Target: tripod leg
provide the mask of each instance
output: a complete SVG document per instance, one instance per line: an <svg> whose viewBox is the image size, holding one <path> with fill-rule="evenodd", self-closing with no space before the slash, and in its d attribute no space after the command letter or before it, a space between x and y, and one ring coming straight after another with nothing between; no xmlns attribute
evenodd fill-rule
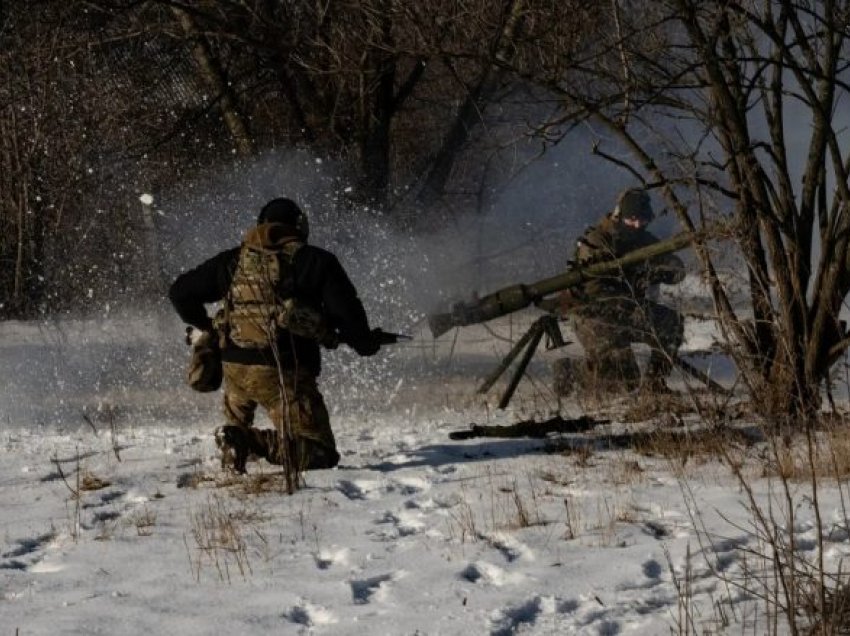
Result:
<svg viewBox="0 0 850 636"><path fill-rule="evenodd" d="M534 330L527 347L499 403L498 408L503 409L507 406L527 368L535 352L544 333L544 328L542 323L536 322L530 331Z"/></svg>
<svg viewBox="0 0 850 636"><path fill-rule="evenodd" d="M486 378L477 391L479 393L486 393L508 368L512 363L521 350L525 347L540 328L539 324L541 319L538 319L517 342L506 356L502 360L495 370Z"/></svg>

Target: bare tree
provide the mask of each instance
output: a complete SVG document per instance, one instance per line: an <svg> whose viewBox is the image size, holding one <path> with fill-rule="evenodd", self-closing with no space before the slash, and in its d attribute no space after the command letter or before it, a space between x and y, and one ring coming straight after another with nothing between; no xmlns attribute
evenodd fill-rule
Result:
<svg viewBox="0 0 850 636"><path fill-rule="evenodd" d="M0 20L0 256L0 316L30 316L63 309L101 306L128 291L140 292L139 266L146 253L137 239L143 225L138 209L139 190L179 177L191 160L198 161L197 144L173 133L185 110L162 108L161 96L174 89L180 72L166 50L149 46L138 29L115 30L108 16L92 9L91 3L56 0L5 3ZM165 161L155 150L166 139L171 141ZM181 100L197 110L199 98ZM210 139L205 137L201 144L206 150Z"/></svg>
<svg viewBox="0 0 850 636"><path fill-rule="evenodd" d="M141 3L124 0L93 0L98 6L116 16L131 14L138 16L128 28L143 29L148 38L186 39L200 76L233 141L261 150L278 144L307 144L318 152L348 157L360 184L360 198L382 204L390 200L393 187L421 180L419 175L429 174L423 192L442 192L454 162L490 101L498 100L496 89L506 80L500 70L501 59L510 59L516 47L515 33L529 14L542 14L559 5L551 1L508 0L498 3L481 0L460 4L445 0L425 4L388 0L346 0L330 3L271 3L260 0L204 0L197 2L150 0ZM560 3L556 18L570 23L563 29L576 39L585 13L578 2ZM169 27L162 12L171 12L177 24Z"/></svg>
<svg viewBox="0 0 850 636"><path fill-rule="evenodd" d="M650 187L659 189L684 228L691 230L709 226L727 242L717 253L704 241L694 246L705 278L710 286L720 324L733 346L732 353L755 402L766 416L781 417L813 414L820 402L820 387L850 341L839 314L850 287L850 182L850 146L841 130L848 97L848 25L850 5L846 0L749 0L745 1L663 0L640 2L612 0L609 23L598 43L569 58L557 57L557 42L539 41L536 56L513 66L521 76L545 86L563 102L560 117L547 132L566 122L587 121L602 131L598 151L630 171ZM727 280L719 274L719 254L728 254L733 245L745 267L750 301L745 309L735 305ZM790 137L802 142L802 154L794 154Z"/></svg>
<svg viewBox="0 0 850 636"><path fill-rule="evenodd" d="M240 155L247 156L251 155L253 151L253 146L244 117L241 113L233 90L219 61L214 55L204 34L199 33L193 16L183 9L172 5L172 10L184 33L192 42L192 53L204 82L216 97L224 121L234 141L236 147Z"/></svg>

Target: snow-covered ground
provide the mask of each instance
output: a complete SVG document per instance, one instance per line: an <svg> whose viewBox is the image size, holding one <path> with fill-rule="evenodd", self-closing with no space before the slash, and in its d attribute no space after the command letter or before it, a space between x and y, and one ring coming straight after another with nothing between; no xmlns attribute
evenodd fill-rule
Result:
<svg viewBox="0 0 850 636"><path fill-rule="evenodd" d="M179 381L186 351L165 342L180 330L172 320L135 322L75 323L63 327L8 323L0 329L4 402L0 409L0 631L5 634L409 634L652 634L721 632L765 634L765 604L754 597L753 555L764 550L740 484L716 457L669 458L637 448L627 439L646 430L686 431L704 424L693 414L626 423L628 401L602 405L589 414L610 420L590 432L539 439L480 438L453 442L447 435L472 423L496 425L549 416L559 408L565 417L579 417L591 407L583 401L558 403L548 391L548 361L557 353L544 352L507 412L494 409L498 388L486 397L474 394L476 385L507 347L481 327L469 327L434 344L425 336L366 361L341 352L329 353L324 386L342 459L339 468L308 473L304 487L292 496L284 494L276 466L250 463L248 476L235 478L221 472L210 432L221 420L218 395L194 395ZM815 556L821 537L827 563L837 562L850 548L836 487L826 482L819 494L824 532L819 538L809 491L804 483L793 486L794 524L784 529L802 556ZM778 526L785 498L761 473L760 446L741 443L740 456L753 464L754 497L765 502L773 493ZM686 352L708 350L713 337L708 323L689 323ZM729 382L730 368L717 357L691 359ZM501 335L524 326L502 321ZM742 440L755 433L742 421Z"/></svg>

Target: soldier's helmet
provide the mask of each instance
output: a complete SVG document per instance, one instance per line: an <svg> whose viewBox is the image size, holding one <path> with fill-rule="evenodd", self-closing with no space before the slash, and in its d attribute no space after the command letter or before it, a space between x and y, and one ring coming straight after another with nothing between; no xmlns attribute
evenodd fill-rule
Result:
<svg viewBox="0 0 850 636"><path fill-rule="evenodd" d="M290 226L295 228L298 235L302 240L306 241L309 234L309 225L307 216L293 200L286 198L274 198L264 205L259 214L257 220L257 224L270 223L278 223Z"/></svg>
<svg viewBox="0 0 850 636"><path fill-rule="evenodd" d="M654 213L651 204L650 198L647 192L640 188L631 188L622 192L619 196L612 215L615 219L636 218L648 223L654 219Z"/></svg>

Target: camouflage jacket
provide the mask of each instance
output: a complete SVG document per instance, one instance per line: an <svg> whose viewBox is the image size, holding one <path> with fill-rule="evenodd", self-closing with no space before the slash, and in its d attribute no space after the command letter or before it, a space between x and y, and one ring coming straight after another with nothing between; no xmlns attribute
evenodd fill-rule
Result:
<svg viewBox="0 0 850 636"><path fill-rule="evenodd" d="M680 258L672 253L655 257L643 263L622 269L618 272L590 277L579 287L571 291L579 307L586 305L589 310L599 302L628 303L642 302L645 298L649 287L658 283L675 284L684 279L684 267ZM631 228L607 214L598 225L589 228L578 240L573 262L574 266L617 259L635 250L657 243L659 239L647 230Z"/></svg>
<svg viewBox="0 0 850 636"><path fill-rule="evenodd" d="M321 311L329 326L339 334L340 340L359 352L370 350L374 343L365 311L354 286L339 261L332 253L305 243L292 256L293 275L291 283L293 295ZM179 276L170 287L169 297L178 314L188 324L203 330L212 330L213 324L204 305L225 300L237 269L242 248L238 246L221 253ZM318 376L321 368L321 357L319 345L315 339L291 334L282 329L277 342L276 351L240 347L230 344L222 352L222 360L247 364L274 364L278 356L284 366L293 368L297 366ZM261 240L263 233L249 232L248 236ZM275 233L276 240L286 240L279 233Z"/></svg>

